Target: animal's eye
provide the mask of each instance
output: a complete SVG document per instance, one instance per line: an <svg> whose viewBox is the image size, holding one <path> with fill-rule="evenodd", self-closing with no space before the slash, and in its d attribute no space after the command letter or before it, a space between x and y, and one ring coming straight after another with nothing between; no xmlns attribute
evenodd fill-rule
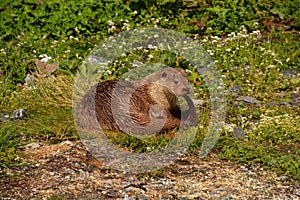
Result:
<svg viewBox="0 0 300 200"><path fill-rule="evenodd" d="M167 75L167 73L163 72L162 75L162 77L166 77Z"/></svg>
<svg viewBox="0 0 300 200"><path fill-rule="evenodd" d="M176 84L178 84L178 81L176 80L173 82Z"/></svg>

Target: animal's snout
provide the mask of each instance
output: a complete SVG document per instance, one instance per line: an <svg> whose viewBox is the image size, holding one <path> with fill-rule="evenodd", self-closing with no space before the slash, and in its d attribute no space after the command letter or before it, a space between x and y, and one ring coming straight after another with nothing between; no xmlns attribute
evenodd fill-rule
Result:
<svg viewBox="0 0 300 200"><path fill-rule="evenodd" d="M187 93L187 94L191 92L191 88L190 87L186 87L182 89L183 91L183 92Z"/></svg>

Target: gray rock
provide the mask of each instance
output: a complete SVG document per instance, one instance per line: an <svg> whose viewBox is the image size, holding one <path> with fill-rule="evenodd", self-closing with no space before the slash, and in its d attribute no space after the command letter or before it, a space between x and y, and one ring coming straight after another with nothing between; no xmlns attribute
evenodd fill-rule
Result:
<svg viewBox="0 0 300 200"><path fill-rule="evenodd" d="M23 119L27 117L25 109L17 109L19 110L15 110L12 115L12 118L15 119Z"/></svg>
<svg viewBox="0 0 300 200"><path fill-rule="evenodd" d="M226 197L222 197L222 200L230 200L229 196L224 196Z"/></svg>
<svg viewBox="0 0 300 200"><path fill-rule="evenodd" d="M241 86L230 86L228 89L229 92L231 96L236 96L234 97L238 96L239 92L243 89L242 88Z"/></svg>
<svg viewBox="0 0 300 200"><path fill-rule="evenodd" d="M8 113L3 113L0 119L0 122L2 122L10 119L10 117Z"/></svg>
<svg viewBox="0 0 300 200"><path fill-rule="evenodd" d="M300 70L296 69L289 69L282 71L282 74L287 78L299 78L300 76Z"/></svg>
<svg viewBox="0 0 300 200"><path fill-rule="evenodd" d="M244 68L244 72L247 74L248 74L250 70L250 66L248 65L247 64Z"/></svg>
<svg viewBox="0 0 300 200"><path fill-rule="evenodd" d="M266 103L265 106L268 107L273 107L279 105L279 103L275 102L268 102L270 103Z"/></svg>
<svg viewBox="0 0 300 200"><path fill-rule="evenodd" d="M233 133L233 137L237 139L244 138L245 138L245 133L241 127L237 126L235 128L234 126Z"/></svg>
<svg viewBox="0 0 300 200"><path fill-rule="evenodd" d="M259 103L261 102L253 97L249 96L244 96L242 97L237 98L238 101L242 101L248 104Z"/></svg>
<svg viewBox="0 0 300 200"><path fill-rule="evenodd" d="M276 179L280 181L283 181L287 179L289 177L282 175L280 177L279 175Z"/></svg>
<svg viewBox="0 0 300 200"><path fill-rule="evenodd" d="M290 103L283 101L279 103L281 104L279 105L289 106L287 107L291 106Z"/></svg>
<svg viewBox="0 0 300 200"><path fill-rule="evenodd" d="M139 197L137 198L143 200L150 199L150 197L146 195L142 194L140 194L136 197Z"/></svg>

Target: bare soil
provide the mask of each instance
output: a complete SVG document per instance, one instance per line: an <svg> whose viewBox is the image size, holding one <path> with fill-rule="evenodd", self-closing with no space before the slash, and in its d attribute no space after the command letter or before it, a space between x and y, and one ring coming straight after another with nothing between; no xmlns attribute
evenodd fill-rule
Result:
<svg viewBox="0 0 300 200"><path fill-rule="evenodd" d="M186 156L179 159L173 164L162 169L154 172L142 174L128 174L118 171L104 168L101 163L94 159L88 158L86 149L80 141L75 142L66 141L61 143L53 145L45 143L32 143L26 146L23 159L28 165L12 168L14 169L1 169L0 174L6 174L0 178L0 199L46 199L50 197L54 199L165 199L266 199L300 199L300 190L299 186L296 182L285 176L278 176L275 172L261 169L263 168L236 164L226 160L219 159L216 155L212 154L204 160L194 156Z"/></svg>

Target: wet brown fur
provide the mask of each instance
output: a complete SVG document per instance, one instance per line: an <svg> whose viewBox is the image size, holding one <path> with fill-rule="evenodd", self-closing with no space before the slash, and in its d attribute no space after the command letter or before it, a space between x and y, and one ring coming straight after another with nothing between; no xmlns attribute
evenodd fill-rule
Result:
<svg viewBox="0 0 300 200"><path fill-rule="evenodd" d="M92 118L96 118L99 123L101 128L105 130L114 130L142 134L155 133L181 127L188 125L194 125L199 121L192 101L187 95L191 90L185 72L172 68L166 68L137 81L115 80L109 80L96 84L83 98L77 109L78 122L81 127L90 128L93 126L97 126ZM176 95L183 96L187 102L189 109L183 112L181 112ZM129 110L129 115L126 115L126 110ZM130 106L126 108L126 104ZM111 109L112 105L114 109ZM135 126L131 124L133 122Z"/></svg>

